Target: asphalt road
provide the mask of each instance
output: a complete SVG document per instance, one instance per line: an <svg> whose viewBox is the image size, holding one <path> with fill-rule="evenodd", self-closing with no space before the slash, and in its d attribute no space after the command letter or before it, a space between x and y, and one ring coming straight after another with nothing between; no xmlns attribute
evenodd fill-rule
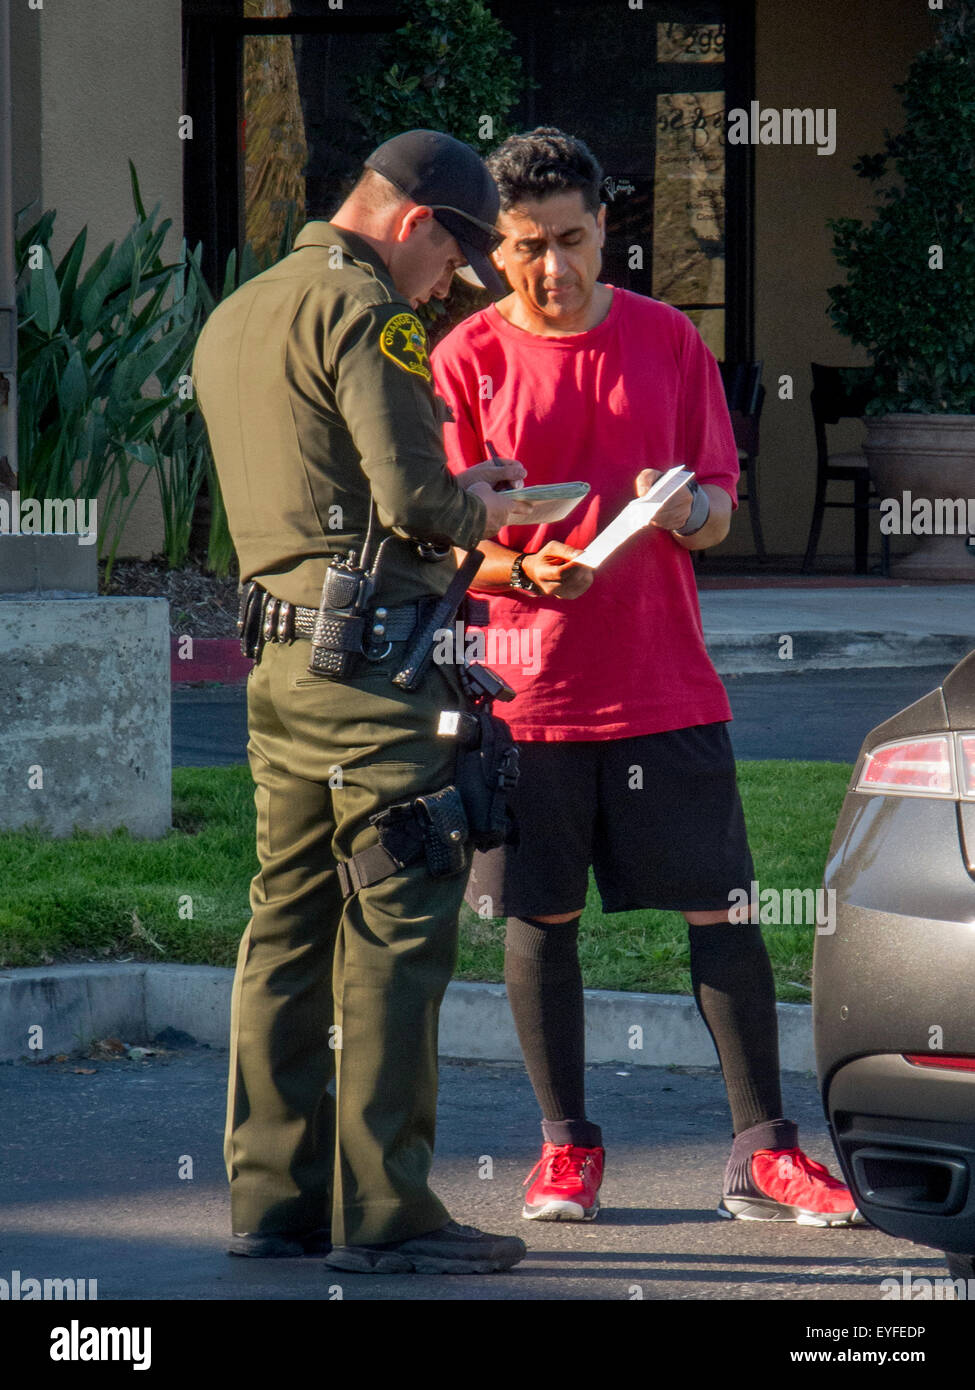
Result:
<svg viewBox="0 0 975 1390"><path fill-rule="evenodd" d="M940 668L880 668L825 671L777 671L769 674L724 676L734 717L730 729L737 759L792 759L854 762L865 734L874 726L938 686L948 670ZM174 766L207 766L246 762L246 703L244 687L183 687L173 689L172 712Z"/></svg>
<svg viewBox="0 0 975 1390"><path fill-rule="evenodd" d="M948 1277L940 1254L862 1227L838 1230L722 1220L715 1213L731 1132L723 1084L717 1070L597 1066L588 1070L589 1113L602 1124L608 1157L602 1211L594 1223L529 1223L520 1218L522 1182L541 1149L536 1105L521 1064L443 1063L434 1185L457 1220L525 1238L530 1254L514 1271L488 1276L353 1275L331 1271L319 1260L247 1260L224 1254L230 1207L221 1153L227 1054L192 1048L150 1060L19 1062L0 1067L4 1138L0 1147L0 1277L97 1279L97 1300L193 1300L680 1301L884 1303L870 1315L893 1311L881 1280ZM804 1146L812 1157L833 1163L813 1078L789 1073L784 1078L786 1112L798 1121ZM866 1309L841 1315L840 1324L867 1321ZM178 1174L190 1158L192 1178Z"/></svg>

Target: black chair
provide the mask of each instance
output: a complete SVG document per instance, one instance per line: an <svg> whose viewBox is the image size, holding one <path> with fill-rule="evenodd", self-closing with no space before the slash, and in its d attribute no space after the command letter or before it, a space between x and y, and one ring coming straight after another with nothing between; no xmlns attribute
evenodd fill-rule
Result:
<svg viewBox="0 0 975 1390"><path fill-rule="evenodd" d="M845 369L812 363L813 389L810 396L817 449L817 478L814 511L802 572L809 573L813 568L820 538L825 508L854 509L854 545L855 573L868 573L869 533L869 512L880 507L868 470L866 457L861 450L845 453L829 453L827 428L846 418L862 418L873 394L870 382L872 374L869 368ZM854 486L854 501L827 500L827 489L832 482L852 482ZM889 572L889 537L883 534L881 572L885 577Z"/></svg>
<svg viewBox="0 0 975 1390"><path fill-rule="evenodd" d="M761 382L763 361L752 362L727 362L719 364L738 451L739 462L745 475L746 491L738 494L739 502L748 502L751 525L757 557L762 564L768 563L762 532L758 496L757 465L759 450L759 425L766 392Z"/></svg>

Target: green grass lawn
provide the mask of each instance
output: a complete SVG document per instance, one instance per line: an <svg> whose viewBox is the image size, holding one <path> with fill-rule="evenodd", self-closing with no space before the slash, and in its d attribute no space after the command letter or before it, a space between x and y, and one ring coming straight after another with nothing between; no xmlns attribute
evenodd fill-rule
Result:
<svg viewBox="0 0 975 1390"><path fill-rule="evenodd" d="M76 960L145 960L232 965L248 915L248 887L255 870L253 789L248 768L242 767L173 770L173 828L161 841L136 841L124 830L105 837L81 833L59 841L34 832L0 833L0 968ZM760 887L811 889L819 886L833 827L851 773L848 764L768 762L739 763L739 779ZM589 987L669 993L690 993L687 929L677 913L635 912L603 916L593 884L582 921L581 954L585 981ZM810 926L764 926L780 1000L807 1001L815 929ZM480 919L463 908L458 978L473 980L501 980L504 922Z"/></svg>

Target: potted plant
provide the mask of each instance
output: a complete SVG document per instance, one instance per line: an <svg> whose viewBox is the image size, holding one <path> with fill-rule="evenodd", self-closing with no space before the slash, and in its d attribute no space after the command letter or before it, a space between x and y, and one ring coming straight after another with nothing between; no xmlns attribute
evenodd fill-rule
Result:
<svg viewBox="0 0 975 1390"><path fill-rule="evenodd" d="M975 512L975 0L946 0L936 42L914 59L906 81L895 89L903 94L906 123L902 134L885 133L885 152L861 158L854 168L871 182L888 179L871 223L847 217L831 221L836 259L847 272L847 283L830 288L830 315L840 331L869 352L874 367L874 397L867 411L865 452L881 501L881 525L887 532L917 536L921 544L892 567L897 577L975 580L975 551L967 543L967 515Z"/></svg>

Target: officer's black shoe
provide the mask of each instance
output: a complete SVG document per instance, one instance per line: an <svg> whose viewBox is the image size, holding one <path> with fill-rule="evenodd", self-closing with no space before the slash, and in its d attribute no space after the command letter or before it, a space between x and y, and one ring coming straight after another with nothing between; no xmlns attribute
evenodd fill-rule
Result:
<svg viewBox="0 0 975 1390"><path fill-rule="evenodd" d="M443 1228L399 1242L375 1245L349 1245L335 1247L325 1261L331 1267L352 1272L373 1273L485 1273L508 1270L525 1256L528 1248L520 1238L487 1234L475 1228L449 1221Z"/></svg>
<svg viewBox="0 0 975 1390"><path fill-rule="evenodd" d="M285 1233L234 1233L227 1249L227 1254L260 1258L292 1258L306 1256L325 1256L332 1250L330 1230L320 1229L313 1232L297 1234Z"/></svg>

